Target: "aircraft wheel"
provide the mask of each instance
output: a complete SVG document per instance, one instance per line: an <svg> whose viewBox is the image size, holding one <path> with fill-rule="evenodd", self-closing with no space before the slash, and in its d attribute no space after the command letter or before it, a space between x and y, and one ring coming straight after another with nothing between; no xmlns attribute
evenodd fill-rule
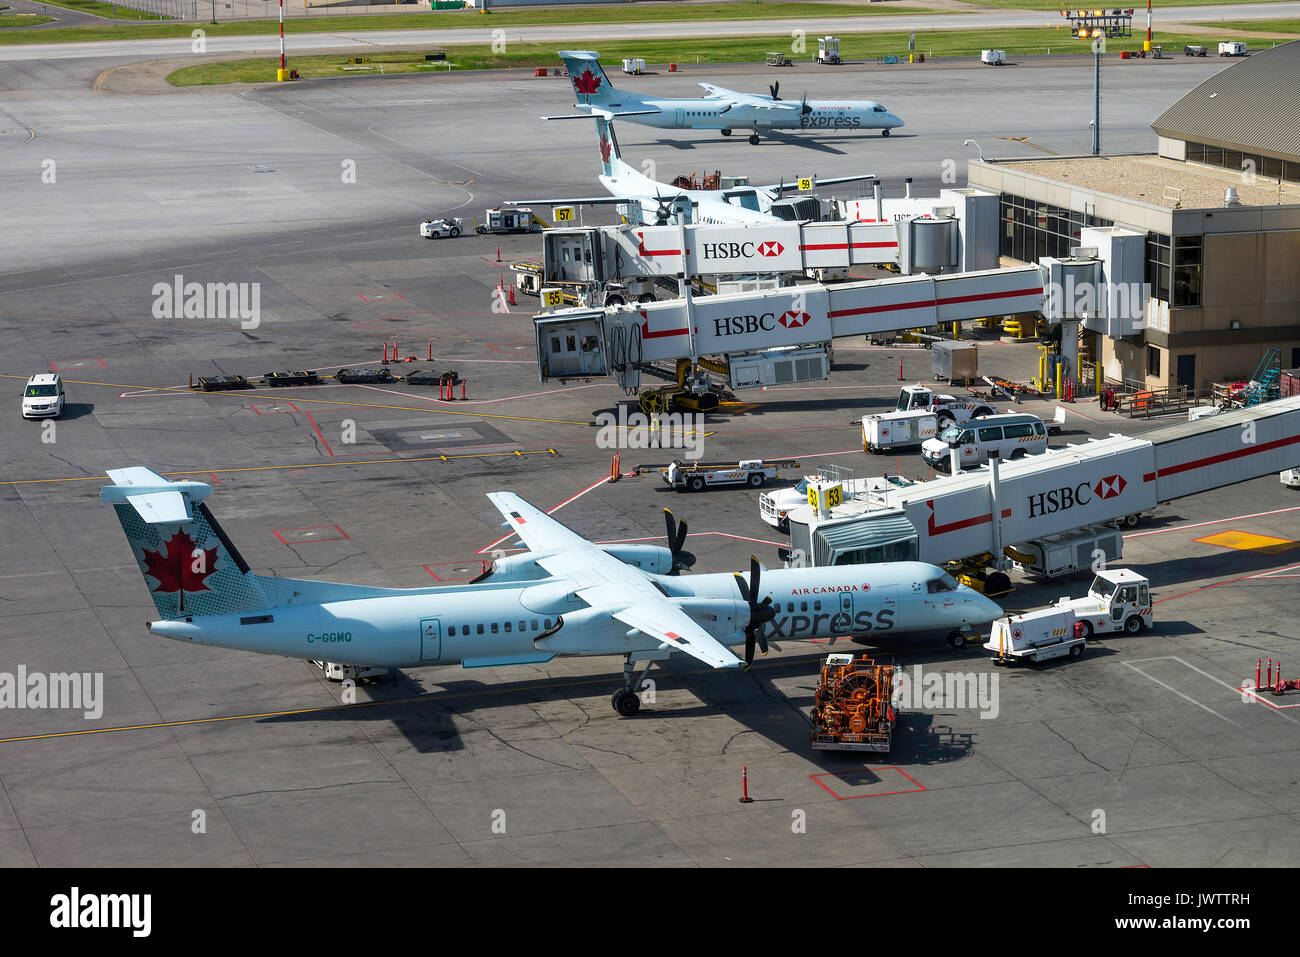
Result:
<svg viewBox="0 0 1300 957"><path fill-rule="evenodd" d="M966 643L966 636L961 632L955 630L948 635L947 642L953 649L958 650L962 649Z"/></svg>
<svg viewBox="0 0 1300 957"><path fill-rule="evenodd" d="M882 137L888 137L890 134L890 130L888 129L883 129L881 133Z"/></svg>
<svg viewBox="0 0 1300 957"><path fill-rule="evenodd" d="M732 134L732 130L728 128L724 128L720 131L722 136L727 137Z"/></svg>
<svg viewBox="0 0 1300 957"><path fill-rule="evenodd" d="M748 139L749 144L755 146L759 144L760 140L759 136L756 134L751 134Z"/></svg>
<svg viewBox="0 0 1300 957"><path fill-rule="evenodd" d="M631 717L638 713L641 705L640 697L634 692L627 689L621 689L612 696L612 704L617 713L624 717Z"/></svg>

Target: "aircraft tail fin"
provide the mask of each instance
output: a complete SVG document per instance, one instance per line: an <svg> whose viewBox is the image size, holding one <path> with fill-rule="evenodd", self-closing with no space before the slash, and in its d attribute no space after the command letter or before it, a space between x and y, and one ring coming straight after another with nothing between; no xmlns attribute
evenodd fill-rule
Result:
<svg viewBox="0 0 1300 957"><path fill-rule="evenodd" d="M266 608L278 604L263 578L253 574L202 500L213 491L208 484L190 481L171 482L146 467L108 471L113 485L101 488L101 501L112 504L162 619L235 613Z"/></svg>
<svg viewBox="0 0 1300 957"><path fill-rule="evenodd" d="M621 153L611 119L608 114L597 112L594 116L603 174L607 176L617 176L620 172L620 168L626 165L622 160Z"/></svg>
<svg viewBox="0 0 1300 957"><path fill-rule="evenodd" d="M616 92L599 62L599 54L591 51L557 51L567 68L577 103L600 105L613 101Z"/></svg>

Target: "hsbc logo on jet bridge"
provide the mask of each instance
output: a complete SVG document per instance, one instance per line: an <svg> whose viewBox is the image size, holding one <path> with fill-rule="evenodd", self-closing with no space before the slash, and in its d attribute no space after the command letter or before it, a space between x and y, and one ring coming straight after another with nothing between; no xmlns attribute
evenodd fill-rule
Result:
<svg viewBox="0 0 1300 957"><path fill-rule="evenodd" d="M722 259L753 258L756 254L763 257L778 257L784 252L785 248L779 241L766 241L761 243L747 242L704 242L699 244L700 254L703 259Z"/></svg>
<svg viewBox="0 0 1300 957"><path fill-rule="evenodd" d="M1095 495L1098 499L1105 500L1119 496L1129 483L1120 475L1116 474L1100 479L1094 486L1085 481L1073 487L1066 486L1028 496L1029 516L1031 518L1067 510L1077 505L1087 505Z"/></svg>
<svg viewBox="0 0 1300 957"><path fill-rule="evenodd" d="M746 315L715 318L715 337L722 337L748 334L760 331L773 331L777 324L788 329L804 327L813 317L804 311L787 310L778 316L773 312L767 312L760 315Z"/></svg>

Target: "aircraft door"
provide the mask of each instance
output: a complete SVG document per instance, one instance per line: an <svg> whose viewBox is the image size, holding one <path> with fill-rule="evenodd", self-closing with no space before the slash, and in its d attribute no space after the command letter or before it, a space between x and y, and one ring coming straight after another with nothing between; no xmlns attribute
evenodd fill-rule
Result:
<svg viewBox="0 0 1300 957"><path fill-rule="evenodd" d="M441 628L440 619L434 618L420 619L420 662L437 662L441 657Z"/></svg>
<svg viewBox="0 0 1300 957"><path fill-rule="evenodd" d="M679 128L685 127L685 112L682 108L675 111L676 126Z"/></svg>

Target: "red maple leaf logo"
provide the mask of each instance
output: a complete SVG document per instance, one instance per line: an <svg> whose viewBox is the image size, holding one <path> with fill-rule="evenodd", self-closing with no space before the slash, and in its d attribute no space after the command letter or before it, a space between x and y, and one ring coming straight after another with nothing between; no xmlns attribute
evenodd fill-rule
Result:
<svg viewBox="0 0 1300 957"><path fill-rule="evenodd" d="M160 551L143 550L146 573L160 582L152 591L167 593L179 591L183 587L186 592L210 591L204 580L215 571L216 548L206 549L196 555L196 544L190 537L178 531L165 545L166 557Z"/></svg>
<svg viewBox="0 0 1300 957"><path fill-rule="evenodd" d="M599 142L599 148L602 159L603 162L608 163L611 150L611 145L609 142L607 137L602 136Z"/></svg>
<svg viewBox="0 0 1300 957"><path fill-rule="evenodd" d="M581 75L573 77L573 84L576 92L585 95L592 95L597 91L601 84L601 79L597 76L589 69L585 69Z"/></svg>

